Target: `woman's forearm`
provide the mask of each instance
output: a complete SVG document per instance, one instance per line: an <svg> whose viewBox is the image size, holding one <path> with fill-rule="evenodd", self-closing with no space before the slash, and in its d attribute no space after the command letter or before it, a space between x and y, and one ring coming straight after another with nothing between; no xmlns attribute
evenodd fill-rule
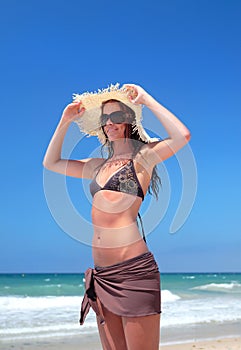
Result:
<svg viewBox="0 0 241 350"><path fill-rule="evenodd" d="M67 131L71 122L67 122L61 120L58 125L50 142L45 155L43 162L44 167L48 168L50 171L56 163L60 160L61 160L61 154L63 142Z"/></svg>
<svg viewBox="0 0 241 350"><path fill-rule="evenodd" d="M61 163L61 154L63 142L67 131L72 121L77 117L81 117L85 110L82 106L82 102L75 102L75 101L66 106L63 112L62 116L53 136L50 142L45 155L43 162L44 167L54 171L61 172L65 169L65 164L60 165L56 167L57 163Z"/></svg>
<svg viewBox="0 0 241 350"><path fill-rule="evenodd" d="M133 84L126 84L124 85L128 92L130 100L134 103L145 105L147 107L152 111L161 123L167 132L170 140L169 144L173 146L177 144L179 148L190 140L190 132L187 128L176 116L163 106L141 87L137 85Z"/></svg>

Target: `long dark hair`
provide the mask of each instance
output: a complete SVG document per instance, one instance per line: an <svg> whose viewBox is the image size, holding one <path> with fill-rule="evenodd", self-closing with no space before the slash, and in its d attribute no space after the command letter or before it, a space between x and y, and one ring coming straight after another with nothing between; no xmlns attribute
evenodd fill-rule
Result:
<svg viewBox="0 0 241 350"><path fill-rule="evenodd" d="M140 138L138 130L134 130L132 123L127 123L124 135L124 137L129 139L132 141L133 151L133 155L132 153L133 159L142 147L143 145L148 143L144 141ZM149 187L148 186L148 191L150 194L154 194L155 198L158 199L158 195L161 184L161 180L158 174L156 166L153 166L152 174ZM103 114L103 109L105 104L113 102L118 103L121 111L125 112L127 114L130 121L135 121L135 112L128 106L122 102L114 99L106 101L102 103L101 110L101 114ZM105 143L101 146L101 151L102 157L106 148L107 151L107 158L105 162L113 156L114 152L113 146L113 142L109 140L104 130L104 128L102 125L102 130L105 136Z"/></svg>

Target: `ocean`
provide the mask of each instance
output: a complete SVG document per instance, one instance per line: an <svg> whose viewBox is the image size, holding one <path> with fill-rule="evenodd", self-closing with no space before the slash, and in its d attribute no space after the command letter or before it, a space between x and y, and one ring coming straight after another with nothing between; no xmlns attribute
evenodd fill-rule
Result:
<svg viewBox="0 0 241 350"><path fill-rule="evenodd" d="M97 334L97 329L94 311L90 311L83 326L78 324L80 307L84 292L84 274L0 274L0 336L1 342L15 341L19 340L44 339L55 337L65 337L79 335L87 336L91 334ZM209 338L209 330L218 327L222 327L224 333L228 336L240 335L241 331L241 273L188 273L168 274L162 273L161 277L162 293L162 305L161 328L162 338L166 343L177 341L181 339L188 340L198 338Z"/></svg>

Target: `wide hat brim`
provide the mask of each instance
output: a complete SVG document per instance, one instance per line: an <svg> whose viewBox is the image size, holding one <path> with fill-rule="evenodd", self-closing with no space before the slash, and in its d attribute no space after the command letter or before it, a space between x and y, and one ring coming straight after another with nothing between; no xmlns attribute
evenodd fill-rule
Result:
<svg viewBox="0 0 241 350"><path fill-rule="evenodd" d="M106 143L106 138L103 132L100 120L102 103L112 99L122 102L129 107L135 112L135 121L132 123L134 132L136 129L139 134L141 140L148 143L159 140L158 139L149 137L142 125L142 105L131 102L129 98L131 91L124 86L120 88L118 83L114 85L111 85L107 88L105 88L96 92L86 92L82 94L73 94L73 99L76 101L81 101L83 106L85 110L84 114L79 118L75 120L81 131L82 132L90 136L97 136L102 144Z"/></svg>

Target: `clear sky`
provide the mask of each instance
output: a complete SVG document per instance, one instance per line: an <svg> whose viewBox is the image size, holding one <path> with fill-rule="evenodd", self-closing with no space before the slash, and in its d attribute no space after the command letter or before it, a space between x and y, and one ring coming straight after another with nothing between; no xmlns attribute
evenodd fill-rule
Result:
<svg viewBox="0 0 241 350"><path fill-rule="evenodd" d="M1 63L0 67L1 91L1 202L0 241L0 272L80 272L92 265L91 248L66 234L61 226L51 215L44 193L42 158L65 105L71 101L73 93L96 90L112 83L136 83L142 86L164 105L177 115L192 131L191 147L182 151L194 155L198 175L197 193L192 210L179 230L171 235L170 227L180 201L182 188L181 170L178 162L183 153L166 161L160 169L164 179L159 201L154 210L144 215L144 225L149 225L146 218L158 215L158 208L166 205L166 192L170 193L170 202L165 213L148 237L148 245L153 252L163 272L178 272L241 271L241 185L240 146L241 116L241 2L237 0L187 0L125 1L22 0L1 0L0 27ZM88 216L89 194L82 191L82 180L67 179L68 193L77 211L83 211L84 218ZM78 158L87 157L97 146L96 140L83 138L73 155ZM70 141L79 137L78 130L73 125L67 135ZM186 177L188 168L193 176L194 162L188 162L184 167ZM51 180L54 184L62 180L61 175L55 175ZM155 131L147 120L148 111L143 118L150 130ZM194 176L186 180L193 190ZM169 175L170 185L167 192L165 175Z"/></svg>

